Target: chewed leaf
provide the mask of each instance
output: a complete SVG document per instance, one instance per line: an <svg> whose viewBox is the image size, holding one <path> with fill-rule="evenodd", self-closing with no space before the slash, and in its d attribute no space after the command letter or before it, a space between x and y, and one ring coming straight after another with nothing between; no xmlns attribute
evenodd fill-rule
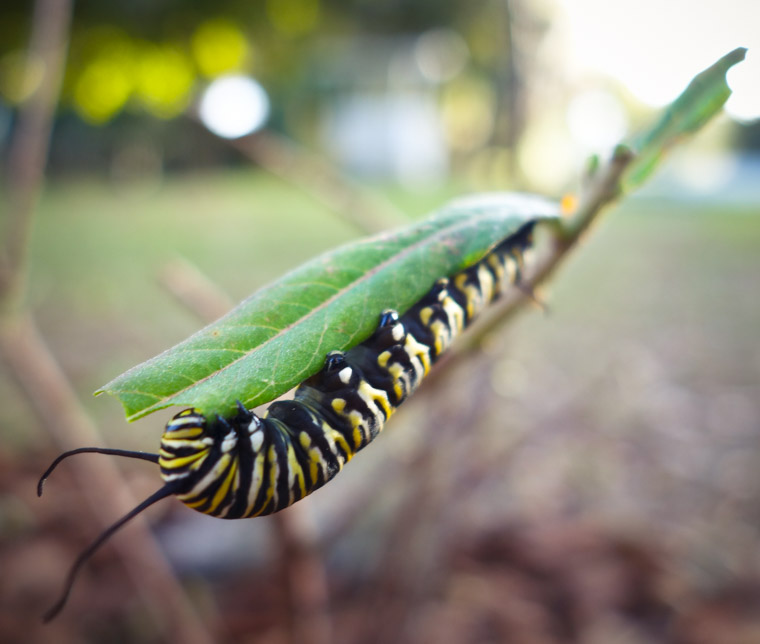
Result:
<svg viewBox="0 0 760 644"><path fill-rule="evenodd" d="M745 59L746 48L737 48L723 57L695 77L684 91L663 113L658 122L630 145L636 154L636 159L627 170L622 181L623 192L626 193L642 184L656 168L668 149L699 129L722 109L731 92L726 80L726 74L730 68Z"/></svg>
<svg viewBox="0 0 760 644"><path fill-rule="evenodd" d="M192 406L205 414L229 414L238 400L250 408L276 398L321 368L328 352L347 349L365 340L375 330L382 310L390 308L403 312L421 298L438 278L452 274L476 262L493 246L517 231L528 222L555 217L559 211L555 203L536 196L507 193L477 196L453 202L434 216L415 225L348 244L312 260L246 299L229 313L176 346L122 374L97 391L118 396L130 421L172 405Z"/></svg>

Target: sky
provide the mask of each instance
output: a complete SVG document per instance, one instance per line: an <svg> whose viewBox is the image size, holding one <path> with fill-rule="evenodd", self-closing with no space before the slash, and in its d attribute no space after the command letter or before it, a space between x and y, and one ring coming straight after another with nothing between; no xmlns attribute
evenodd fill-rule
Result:
<svg viewBox="0 0 760 644"><path fill-rule="evenodd" d="M570 64L581 70L586 69L603 72L618 79L641 101L654 106L663 105L675 98L696 73L736 47L743 46L749 49L746 60L729 72L728 81L734 93L725 108L729 115L739 120L747 121L760 117L760 0L557 0L563 16L555 23L568 39L572 58Z"/></svg>

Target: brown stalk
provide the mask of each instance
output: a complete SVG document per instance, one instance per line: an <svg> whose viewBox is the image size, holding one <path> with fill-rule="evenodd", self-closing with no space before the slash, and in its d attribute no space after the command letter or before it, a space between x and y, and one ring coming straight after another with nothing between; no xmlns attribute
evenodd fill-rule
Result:
<svg viewBox="0 0 760 644"><path fill-rule="evenodd" d="M65 65L72 9L71 0L36 0L28 56L27 80L32 80L31 69L35 66L42 71L39 84L19 110L8 157L6 234L0 262L0 350L11 374L60 449L101 443L97 430L79 403L74 390L40 335L33 318L24 306L29 242L37 202L41 191L53 122ZM213 640L200 622L146 526L138 521L129 527L130 539L116 538L114 547L145 603L153 610L156 624L163 625L167 641L173 637L196 644L205 644ZM106 525L135 505L119 472L109 459L83 458L74 470L81 493L100 523Z"/></svg>
<svg viewBox="0 0 760 644"><path fill-rule="evenodd" d="M364 189L351 180L323 158L312 154L292 141L270 131L261 131L239 139L229 140L230 144L263 169L295 186L325 206L347 223L363 234L381 232L408 222L407 218L386 200L376 196L369 197Z"/></svg>
<svg viewBox="0 0 760 644"><path fill-rule="evenodd" d="M473 329L455 349L450 360L458 360L461 354L481 344L485 337L502 326L527 303L536 303L535 295L543 284L548 281L593 224L603 209L619 198L621 177L634 158L633 152L628 147L618 146L608 164L588 180L581 194L578 206L571 215L557 222L547 222L539 227L538 234L545 233L548 238L539 250L540 254L533 267L529 271L520 288L513 288L497 304L486 311L481 319L476 322Z"/></svg>

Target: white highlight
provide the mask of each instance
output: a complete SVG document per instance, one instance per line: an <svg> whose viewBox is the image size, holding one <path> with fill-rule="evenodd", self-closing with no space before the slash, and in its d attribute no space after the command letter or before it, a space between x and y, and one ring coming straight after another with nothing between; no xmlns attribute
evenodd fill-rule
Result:
<svg viewBox="0 0 760 644"><path fill-rule="evenodd" d="M223 138L233 139L247 135L259 129L265 124L270 112L270 104L268 96L263 87L254 79L243 76L224 76L213 81L204 92L199 108L199 116L204 125L213 133Z"/></svg>
<svg viewBox="0 0 760 644"><path fill-rule="evenodd" d="M237 434L233 431L227 434L224 438L222 442L221 449L223 453L228 453L236 447L237 443Z"/></svg>
<svg viewBox="0 0 760 644"><path fill-rule="evenodd" d="M252 432L250 438L250 443L255 454L259 452L263 444L264 439L264 435L263 431L260 430Z"/></svg>
<svg viewBox="0 0 760 644"><path fill-rule="evenodd" d="M603 90L591 90L582 93L573 98L568 107L566 118L572 137L589 150L596 151L608 150L624 138L628 128L628 120L622 106L617 98L612 94Z"/></svg>

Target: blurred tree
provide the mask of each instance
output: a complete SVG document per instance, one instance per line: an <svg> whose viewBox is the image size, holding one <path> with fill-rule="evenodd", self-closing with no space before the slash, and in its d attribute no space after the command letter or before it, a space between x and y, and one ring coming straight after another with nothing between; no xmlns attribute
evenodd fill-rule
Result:
<svg viewBox="0 0 760 644"><path fill-rule="evenodd" d="M532 5L517 1L481 0L465 5L451 0L419 0L376 3L365 0L282 0L257 3L227 0L211 3L171 0L106 3L84 0L77 3L73 23L70 55L63 89L61 117L71 110L88 125L112 128L114 144L131 136L130 117L167 120L184 113L206 81L233 71L255 75L273 98L272 126L298 139L315 144L316 110L322 99L313 78L326 72L331 63L327 43L336 39L361 43L368 38L411 38L428 31L445 28L462 36L473 56L459 77L443 80L440 95L454 134L446 138L453 151L462 150L468 155L485 145L513 150L520 135L525 111L520 97L528 71L519 68L532 58L520 49L531 48L540 32L541 19L534 19ZM28 31L29 14L24 0L7 0L0 9L0 98L13 109L23 100L25 89L18 86L18 56ZM86 149L103 143L80 135L77 155L67 154L68 167L88 166L94 155ZM168 154L182 144L170 128L153 141ZM81 127L67 117L60 122L57 137L71 138L67 130L73 127L82 133ZM519 24L521 38L512 38L513 24ZM61 157L54 139L53 161ZM454 114L465 105L465 116Z"/></svg>

